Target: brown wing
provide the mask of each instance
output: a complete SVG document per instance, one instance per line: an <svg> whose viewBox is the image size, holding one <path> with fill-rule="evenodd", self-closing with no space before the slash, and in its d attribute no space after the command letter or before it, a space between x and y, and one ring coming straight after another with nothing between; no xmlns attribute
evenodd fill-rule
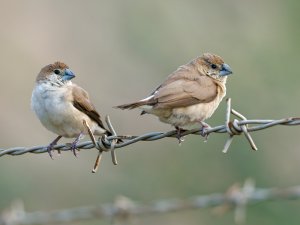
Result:
<svg viewBox="0 0 300 225"><path fill-rule="evenodd" d="M116 106L117 108L126 109L131 109L145 105L150 105L156 108L173 108L184 107L200 103L205 103L214 100L218 93L218 84L215 83L212 78L200 73L197 67L197 63L194 59L193 61L185 65L181 66L175 71L169 75L165 81L158 87L153 91L149 97L139 101L127 104Z"/></svg>
<svg viewBox="0 0 300 225"><path fill-rule="evenodd" d="M155 108L171 108L184 107L200 103L211 102L217 95L217 84L210 78L206 76L194 76L190 74L192 76L176 76L170 77L154 92L154 96L153 101L154 99L156 103L154 105Z"/></svg>
<svg viewBox="0 0 300 225"><path fill-rule="evenodd" d="M92 120L96 122L100 127L106 130L102 123L101 118L99 114L96 110L94 106L91 102L89 98L88 94L85 90L80 87L76 85L74 85L72 90L73 100L73 104L75 108L89 116Z"/></svg>

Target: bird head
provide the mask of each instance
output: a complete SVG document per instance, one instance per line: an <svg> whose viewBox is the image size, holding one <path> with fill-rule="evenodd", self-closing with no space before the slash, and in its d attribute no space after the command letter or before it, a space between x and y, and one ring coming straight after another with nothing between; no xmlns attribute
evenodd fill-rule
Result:
<svg viewBox="0 0 300 225"><path fill-rule="evenodd" d="M67 65L61 62L56 62L52 64L50 64L42 68L37 78L37 82L49 81L50 82L55 85L61 86L67 83L76 76L75 75L72 71L71 71Z"/></svg>
<svg viewBox="0 0 300 225"><path fill-rule="evenodd" d="M198 68L201 73L220 81L222 81L226 80L227 76L233 73L229 65L225 63L224 63L223 59L219 56L211 53L205 53L200 57L199 57L197 61L198 63Z"/></svg>

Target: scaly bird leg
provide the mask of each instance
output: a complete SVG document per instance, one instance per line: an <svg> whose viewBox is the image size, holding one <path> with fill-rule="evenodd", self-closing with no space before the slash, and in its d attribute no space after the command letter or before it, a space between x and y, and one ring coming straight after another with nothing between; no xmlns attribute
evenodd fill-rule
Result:
<svg viewBox="0 0 300 225"><path fill-rule="evenodd" d="M63 136L59 136L53 140L47 147L47 152L48 150L49 155L51 158L52 159L53 159L52 152L50 152L54 149L53 148L62 137Z"/></svg>
<svg viewBox="0 0 300 225"><path fill-rule="evenodd" d="M77 150L77 145L82 136L82 131L76 138L74 141L74 142L71 143L71 150L72 150L74 155L77 157L76 148Z"/></svg>

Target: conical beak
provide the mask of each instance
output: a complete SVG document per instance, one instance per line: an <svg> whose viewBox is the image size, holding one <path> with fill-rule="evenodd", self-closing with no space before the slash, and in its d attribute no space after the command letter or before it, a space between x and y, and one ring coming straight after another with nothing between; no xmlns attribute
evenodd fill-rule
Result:
<svg viewBox="0 0 300 225"><path fill-rule="evenodd" d="M227 76L233 73L229 65L224 63L222 66L222 68L219 75L222 76Z"/></svg>

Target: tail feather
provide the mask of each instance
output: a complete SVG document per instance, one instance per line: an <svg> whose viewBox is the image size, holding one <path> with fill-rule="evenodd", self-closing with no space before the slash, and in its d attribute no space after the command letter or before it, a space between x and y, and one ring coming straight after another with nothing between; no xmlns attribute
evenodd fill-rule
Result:
<svg viewBox="0 0 300 225"><path fill-rule="evenodd" d="M127 104L119 105L120 106L115 106L115 108L118 108L123 110L126 109L132 109L147 105L155 105L157 102L158 101L154 99L154 95L152 95L148 97L139 101Z"/></svg>
<svg viewBox="0 0 300 225"><path fill-rule="evenodd" d="M132 109L137 108L141 106L147 105L148 102L144 101L140 101L136 102L127 104L119 105L120 106L115 106L115 108L118 108L123 110L126 109Z"/></svg>

